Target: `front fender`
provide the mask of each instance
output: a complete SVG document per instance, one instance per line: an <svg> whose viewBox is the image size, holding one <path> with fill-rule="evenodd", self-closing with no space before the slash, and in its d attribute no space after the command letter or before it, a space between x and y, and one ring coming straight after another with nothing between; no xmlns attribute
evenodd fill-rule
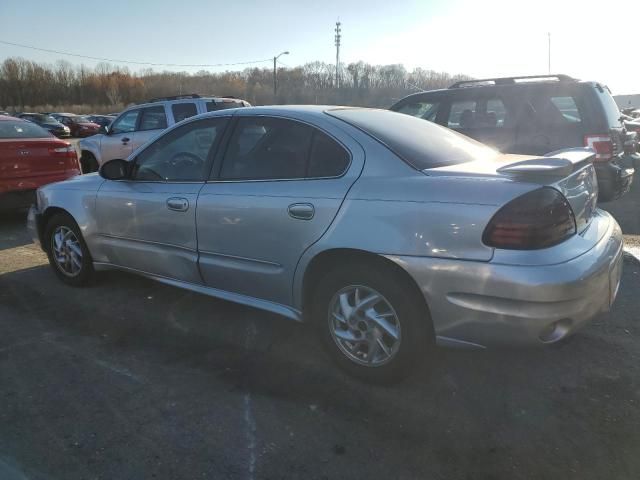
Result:
<svg viewBox="0 0 640 480"><path fill-rule="evenodd" d="M92 154L95 158L98 163L98 165L102 165L102 160L100 144L101 144L101 139L95 137L102 137L102 135L95 135L90 137L82 139L78 143L78 147L82 154L84 152L88 152Z"/></svg>

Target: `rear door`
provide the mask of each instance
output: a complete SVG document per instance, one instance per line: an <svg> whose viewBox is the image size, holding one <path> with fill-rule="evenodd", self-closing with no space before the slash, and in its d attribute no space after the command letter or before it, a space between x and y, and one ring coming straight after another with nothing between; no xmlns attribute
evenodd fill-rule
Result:
<svg viewBox="0 0 640 480"><path fill-rule="evenodd" d="M203 187L198 200L197 224L201 273L208 286L282 304L290 304L294 272L298 261L305 250L322 236L333 220L348 190L362 170L364 155L361 147L329 122L324 122L322 130L297 120L272 116L241 115L241 110L223 156L217 162L212 179Z"/></svg>

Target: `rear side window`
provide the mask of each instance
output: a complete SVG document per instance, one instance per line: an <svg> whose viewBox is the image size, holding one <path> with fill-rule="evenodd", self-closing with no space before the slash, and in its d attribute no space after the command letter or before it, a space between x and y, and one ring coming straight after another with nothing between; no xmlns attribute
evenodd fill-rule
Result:
<svg viewBox="0 0 640 480"><path fill-rule="evenodd" d="M143 108L141 113L142 117L140 123L139 130L143 131L148 130L163 129L167 128L167 121L165 111L163 106L158 106L154 107Z"/></svg>
<svg viewBox="0 0 640 480"><path fill-rule="evenodd" d="M224 101L220 102L208 101L206 105L207 112L234 108L238 108L243 107L243 103L236 101Z"/></svg>
<svg viewBox="0 0 640 480"><path fill-rule="evenodd" d="M330 115L352 125L379 141L410 165L419 170L466 163L475 160L484 160L496 157L498 152L478 142L456 132L433 123L410 116L386 110L354 108L335 108L325 112Z"/></svg>
<svg viewBox="0 0 640 480"><path fill-rule="evenodd" d="M531 96L528 109L538 124L561 126L581 123L583 116L579 107L579 103L576 97L556 91L549 91L547 89L535 92Z"/></svg>
<svg viewBox="0 0 640 480"><path fill-rule="evenodd" d="M49 138L51 136L46 130L34 123L27 121L17 121L7 120L5 121L0 121L0 139L14 139L37 138Z"/></svg>
<svg viewBox="0 0 640 480"><path fill-rule="evenodd" d="M505 126L505 120L507 116L507 112L504 104L502 100L498 98L493 98L488 100L487 99L486 110L483 116L483 126L490 128L495 127L501 128Z"/></svg>
<svg viewBox="0 0 640 480"><path fill-rule="evenodd" d="M430 121L435 121L439 106L439 102L431 101L418 101L406 103L395 111Z"/></svg>
<svg viewBox="0 0 640 480"><path fill-rule="evenodd" d="M473 100L457 101L452 102L448 119L447 126L450 128L469 129L474 127L477 107L477 102Z"/></svg>
<svg viewBox="0 0 640 480"><path fill-rule="evenodd" d="M315 131L313 137L307 177L334 177L342 175L346 170L350 162L350 157L346 150L337 143L322 132Z"/></svg>
<svg viewBox="0 0 640 480"><path fill-rule="evenodd" d="M178 103L172 105L172 112L176 123L188 118L197 114L197 109L195 103Z"/></svg>
<svg viewBox="0 0 640 480"><path fill-rule="evenodd" d="M230 140L224 160L220 177L227 180L289 179L306 177L307 163L314 129L304 124L284 119L266 117L240 118Z"/></svg>

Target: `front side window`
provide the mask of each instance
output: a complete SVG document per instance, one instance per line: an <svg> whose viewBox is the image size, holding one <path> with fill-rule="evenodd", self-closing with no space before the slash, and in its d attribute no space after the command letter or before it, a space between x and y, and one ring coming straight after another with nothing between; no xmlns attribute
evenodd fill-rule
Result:
<svg viewBox="0 0 640 480"><path fill-rule="evenodd" d="M189 103L182 103L174 104L171 106L175 122L177 123L185 119L197 114L197 109L195 103Z"/></svg>
<svg viewBox="0 0 640 480"><path fill-rule="evenodd" d="M219 110L235 108L239 108L244 106L242 102L233 100L231 101L224 101L220 102L210 101L206 102L206 106L207 112L215 111Z"/></svg>
<svg viewBox="0 0 640 480"><path fill-rule="evenodd" d="M221 179L232 180L280 179L305 178L314 128L301 123L277 118L257 117L240 119L229 142L220 175Z"/></svg>
<svg viewBox="0 0 640 480"><path fill-rule="evenodd" d="M134 132L135 130L138 117L140 110L138 109L136 110L132 110L125 113L119 118L114 122L111 128L111 133L115 134L126 133Z"/></svg>
<svg viewBox="0 0 640 480"><path fill-rule="evenodd" d="M224 118L210 118L192 122L171 131L159 138L137 156L132 179L140 181L175 182L181 182L204 181L208 173L208 160L214 147L221 137L228 120Z"/></svg>
<svg viewBox="0 0 640 480"><path fill-rule="evenodd" d="M454 101L451 105L447 126L450 128L466 129L473 128L475 125L477 105L476 101Z"/></svg>
<svg viewBox="0 0 640 480"><path fill-rule="evenodd" d="M156 106L142 109L139 130L142 131L159 129L163 129L167 128L167 121L165 111L163 106Z"/></svg>
<svg viewBox="0 0 640 480"><path fill-rule="evenodd" d="M422 101L405 104L396 111L407 114L430 121L435 121L439 106L439 102Z"/></svg>

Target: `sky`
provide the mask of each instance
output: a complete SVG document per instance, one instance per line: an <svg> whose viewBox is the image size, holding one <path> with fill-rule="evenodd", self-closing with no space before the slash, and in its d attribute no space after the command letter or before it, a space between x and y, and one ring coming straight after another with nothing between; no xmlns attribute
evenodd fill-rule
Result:
<svg viewBox="0 0 640 480"><path fill-rule="evenodd" d="M0 0L0 40L84 55L154 63L197 64L233 63L269 59L287 49L291 54L280 57L281 65L292 67L312 61L335 62L334 29L338 18L342 24L341 62L346 64L360 60L374 64L404 64L409 70L416 67L470 75L477 78L501 76L546 74L548 70L548 34L551 33L551 71L583 79L604 82L617 94L640 93L638 46L629 40L637 37L637 29L625 26L626 19L640 20L640 1L636 0L510 0L278 0L274 1L254 0L115 0L90 2L38 0L16 1ZM0 61L13 55L48 64L63 59L75 64L96 65L95 61L0 44ZM201 68L153 67L158 70L196 71ZM242 69L246 66L207 68L212 71ZM255 65L268 67L273 64L266 61ZM146 67L127 65L133 71Z"/></svg>

